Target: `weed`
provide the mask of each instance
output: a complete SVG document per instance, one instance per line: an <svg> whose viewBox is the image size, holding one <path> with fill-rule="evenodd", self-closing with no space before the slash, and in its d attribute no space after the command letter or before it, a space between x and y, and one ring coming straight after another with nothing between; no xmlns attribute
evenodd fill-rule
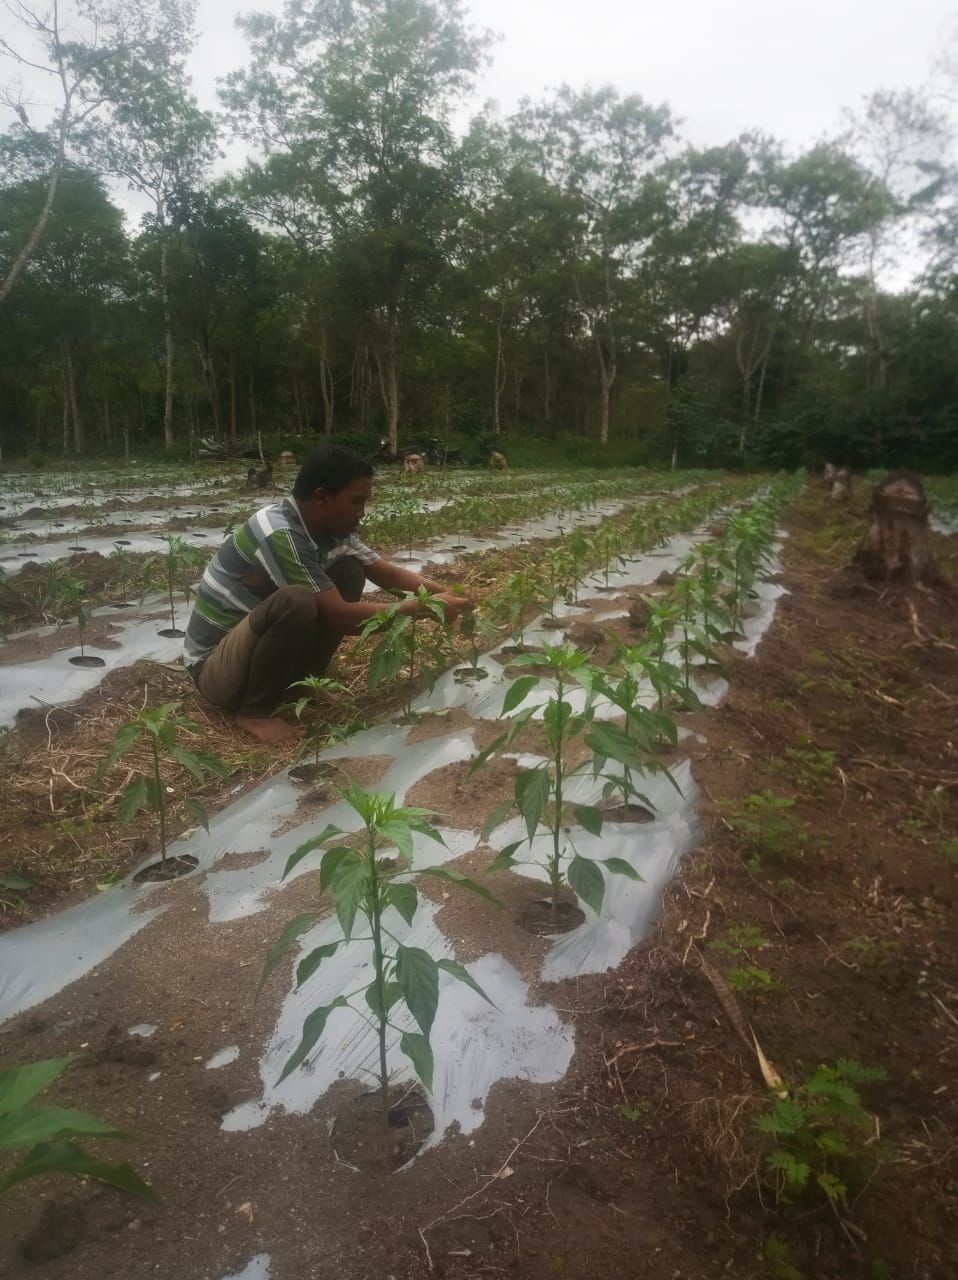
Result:
<svg viewBox="0 0 958 1280"><path fill-rule="evenodd" d="M785 1091L773 1094L764 1113L755 1120L755 1128L773 1140L773 1148L764 1159L778 1200L785 1202L809 1199L828 1202L836 1211L846 1207L849 1188L863 1180L866 1164L876 1158L875 1146L866 1144L875 1127L872 1115L865 1111L856 1086L885 1079L885 1071L842 1059L833 1066L821 1065L809 1077Z"/></svg>

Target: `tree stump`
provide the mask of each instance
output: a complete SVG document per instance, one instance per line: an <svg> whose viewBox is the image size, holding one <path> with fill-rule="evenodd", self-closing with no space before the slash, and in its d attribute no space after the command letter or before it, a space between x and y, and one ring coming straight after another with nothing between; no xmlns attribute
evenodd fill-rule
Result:
<svg viewBox="0 0 958 1280"><path fill-rule="evenodd" d="M846 467L839 468L827 463L824 472L824 477L826 488L826 501L831 504L842 503L848 503L852 497L851 478L851 470Z"/></svg>
<svg viewBox="0 0 958 1280"><path fill-rule="evenodd" d="M869 509L870 523L852 562L866 578L875 581L933 585L942 580L931 553L928 520L929 508L920 478L913 472L902 470L889 475L875 487Z"/></svg>

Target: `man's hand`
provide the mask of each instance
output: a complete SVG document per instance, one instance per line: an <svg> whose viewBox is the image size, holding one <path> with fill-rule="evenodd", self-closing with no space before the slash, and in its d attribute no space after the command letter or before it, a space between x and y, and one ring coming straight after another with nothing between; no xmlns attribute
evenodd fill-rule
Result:
<svg viewBox="0 0 958 1280"><path fill-rule="evenodd" d="M442 603L447 623L452 623L461 613L470 608L474 607L475 602L472 597L452 592L444 592L434 596Z"/></svg>

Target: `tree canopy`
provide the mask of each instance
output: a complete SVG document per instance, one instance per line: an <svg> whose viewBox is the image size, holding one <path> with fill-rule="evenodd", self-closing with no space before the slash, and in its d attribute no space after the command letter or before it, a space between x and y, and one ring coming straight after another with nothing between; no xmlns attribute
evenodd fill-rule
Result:
<svg viewBox="0 0 958 1280"><path fill-rule="evenodd" d="M249 60L222 83L220 118L198 108L183 68L194 34L190 0L154 0L120 9L105 0L61 0L44 20L23 8L19 28L0 43L11 72L3 93L10 119L0 144L0 435L5 451L77 455L119 447L192 449L200 437L241 438L259 431L276 447L320 432L359 442L447 437L474 446L549 438L574 457L718 465L842 463L954 467L958 461L958 209L949 123L920 91L877 91L826 138L796 155L758 130L704 150L686 143L671 106L613 88L562 88L504 118L489 107L464 124L460 107L491 47L488 36L471 28L460 0L288 0L282 14L241 17ZM24 66L47 75L59 94L47 120L33 119L16 84ZM140 226L127 227L116 203L120 183L149 201ZM242 169L214 178L218 151L239 137L250 154Z"/></svg>

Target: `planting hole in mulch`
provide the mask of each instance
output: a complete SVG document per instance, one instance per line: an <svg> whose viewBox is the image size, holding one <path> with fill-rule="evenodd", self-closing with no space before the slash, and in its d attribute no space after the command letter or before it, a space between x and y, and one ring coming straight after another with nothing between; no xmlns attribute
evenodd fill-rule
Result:
<svg viewBox="0 0 958 1280"><path fill-rule="evenodd" d="M541 630L565 630L570 624L570 620L549 616L543 618L540 623Z"/></svg>
<svg viewBox="0 0 958 1280"><path fill-rule="evenodd" d="M522 911L517 917L518 923L529 932L538 936L550 937L570 932L585 922L585 913L571 901L559 901L553 913L551 899L539 899Z"/></svg>
<svg viewBox="0 0 958 1280"><path fill-rule="evenodd" d="M488 677L488 672L482 668L462 667L454 670L454 678L458 683L467 684L475 683Z"/></svg>
<svg viewBox="0 0 958 1280"><path fill-rule="evenodd" d="M655 821L654 814L647 808L641 805L630 803L626 805L621 805L603 811L603 820L615 823L647 823Z"/></svg>
<svg viewBox="0 0 958 1280"><path fill-rule="evenodd" d="M336 1111L330 1134L330 1142L339 1160L360 1170L390 1171L398 1169L414 1158L435 1128L433 1113L425 1096L419 1088L406 1085L391 1088L389 1094L388 1128L384 1134L381 1097L377 1090L346 1097Z"/></svg>
<svg viewBox="0 0 958 1280"><path fill-rule="evenodd" d="M114 540L114 545L119 546L127 546L132 545L131 540L123 539Z"/></svg>
<svg viewBox="0 0 958 1280"><path fill-rule="evenodd" d="M157 634L165 638L181 638L186 634L182 629L172 628L164 628L159 630Z"/></svg>
<svg viewBox="0 0 958 1280"><path fill-rule="evenodd" d="M85 668L95 668L104 667L106 664L104 659L91 655L79 655L68 658L68 661L75 666Z"/></svg>
<svg viewBox="0 0 958 1280"><path fill-rule="evenodd" d="M522 644L520 645L510 645L502 646L498 652L502 655L512 657L530 654L541 654L542 650L535 646Z"/></svg>
<svg viewBox="0 0 958 1280"><path fill-rule="evenodd" d="M336 772L331 765L321 762L310 762L298 765L290 769L289 776L292 780L302 783L311 783L333 779Z"/></svg>
<svg viewBox="0 0 958 1280"><path fill-rule="evenodd" d="M164 864L162 861L151 864L134 875L134 883L145 883L164 882L184 876L195 870L198 865L198 860L194 855L184 854L167 858Z"/></svg>

